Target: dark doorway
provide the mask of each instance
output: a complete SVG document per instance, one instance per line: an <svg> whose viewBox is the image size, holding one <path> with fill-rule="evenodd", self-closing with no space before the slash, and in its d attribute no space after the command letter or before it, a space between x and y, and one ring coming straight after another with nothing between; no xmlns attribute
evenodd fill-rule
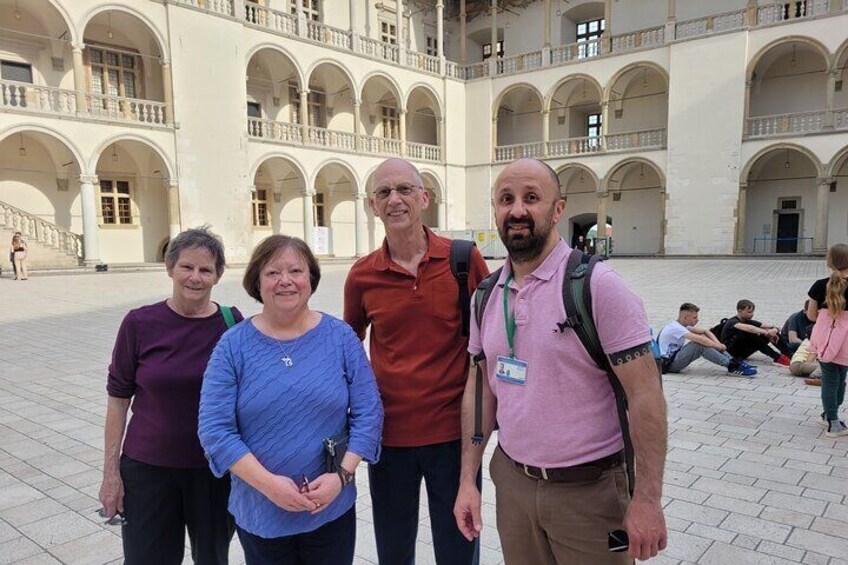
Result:
<svg viewBox="0 0 848 565"><path fill-rule="evenodd" d="M800 213L783 213L778 215L776 253L798 253L798 242L800 219Z"/></svg>

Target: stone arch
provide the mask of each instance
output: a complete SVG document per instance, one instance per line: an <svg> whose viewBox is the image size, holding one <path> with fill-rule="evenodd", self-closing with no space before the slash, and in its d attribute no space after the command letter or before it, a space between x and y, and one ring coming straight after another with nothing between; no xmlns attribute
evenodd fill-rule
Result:
<svg viewBox="0 0 848 565"><path fill-rule="evenodd" d="M835 177L839 171L848 161L848 145L836 153L827 166L825 176L829 178Z"/></svg>
<svg viewBox="0 0 848 565"><path fill-rule="evenodd" d="M649 159L638 157L632 157L621 160L612 167L604 179L602 191L606 196L607 217L612 219L613 231L613 252L617 254L663 254L665 249L665 195L666 179L662 169Z"/></svg>
<svg viewBox="0 0 848 565"><path fill-rule="evenodd" d="M740 183L747 183L754 165L763 157L768 154L773 152L782 150L795 151L807 157L812 162L816 169L818 176L823 176L823 166L819 158L809 149L803 146L792 143L777 143L768 146L760 150L749 159L740 172Z"/></svg>
<svg viewBox="0 0 848 565"><path fill-rule="evenodd" d="M248 66L254 55L255 55L266 49L277 52L287 59L294 69L297 76L297 82L300 89L306 83L303 71L298 63L298 59L282 45L266 41L255 44L249 49L245 57L245 67Z"/></svg>
<svg viewBox="0 0 848 565"><path fill-rule="evenodd" d="M362 185L361 181L355 172L352 166L340 159L331 157L321 162L313 168L313 173L311 177L308 177L309 183L308 182L309 187L314 187L317 177L322 170L329 165L338 165L350 176L352 181L354 182L356 191L352 191L351 194L359 193Z"/></svg>
<svg viewBox="0 0 848 565"><path fill-rule="evenodd" d="M307 71L304 75L305 83L308 86L316 70L323 65L327 65L331 67L335 68L341 72L348 82L356 101L360 102L359 93L359 89L351 71L343 64L339 60L335 60L330 58L322 58L313 62Z"/></svg>
<svg viewBox="0 0 848 565"><path fill-rule="evenodd" d="M109 146L124 141L134 141L146 146L157 154L165 165L170 179L177 180L176 169L172 161L167 154L158 143L150 139L140 135L132 133L121 133L108 138L99 144L93 153L91 158L88 162L88 169L93 175L103 151Z"/></svg>
<svg viewBox="0 0 848 565"><path fill-rule="evenodd" d="M756 68L765 57L774 49L784 44L800 43L805 44L821 55L825 61L827 70L832 68L832 58L828 49L822 43L815 39L809 37L796 35L788 35L775 40L762 47L751 59L748 64L746 71L746 81L752 80L752 76Z"/></svg>
<svg viewBox="0 0 848 565"><path fill-rule="evenodd" d="M596 78L588 74L582 73L575 73L564 77L554 84L545 97L543 106L545 111L551 111L551 104L557 91L568 82L579 80L585 80L591 83L601 97L604 95L604 88Z"/></svg>
<svg viewBox="0 0 848 565"><path fill-rule="evenodd" d="M405 107L408 108L410 98L417 89L422 89L426 91L434 104L437 117L444 117L444 111L442 102L435 89L427 83L421 82L417 82L410 87L405 95L406 104Z"/></svg>
<svg viewBox="0 0 848 565"><path fill-rule="evenodd" d="M360 97L360 101L364 102L364 90L368 84L373 79L378 79L386 81L390 85L390 89L397 100L399 112L405 112L406 106L406 101L403 96L403 92L398 82L390 75L380 70L376 70L370 72L363 77L358 87L358 93Z"/></svg>
<svg viewBox="0 0 848 565"><path fill-rule="evenodd" d="M274 158L280 158L289 161L294 167L307 185L307 186L303 188L308 188L310 181L309 175L307 175L306 170L297 158L281 151L270 151L260 156L251 166L249 172L248 179L254 179L261 165L267 161Z"/></svg>
<svg viewBox="0 0 848 565"><path fill-rule="evenodd" d="M557 226L557 230L562 238L572 246L576 246L579 236L587 237L590 228L597 223L599 180L596 173L588 166L582 163L572 162L558 168L556 172L561 185L560 194L566 201L564 213Z"/></svg>
<svg viewBox="0 0 848 565"><path fill-rule="evenodd" d="M95 6L90 10L80 19L79 28L81 31L80 37L83 37L88 26L95 17L102 13L110 11L116 11L125 13L139 20L142 24L146 26L153 36L158 46L161 58L165 60L170 60L170 54L165 36L154 22L147 16L130 6L124 4L112 3Z"/></svg>
<svg viewBox="0 0 848 565"><path fill-rule="evenodd" d="M498 116L498 111L506 96L513 91L524 88L528 89L537 96L540 106L544 107L545 97L536 86L526 82L519 82L508 86L497 95L494 101L492 119L496 119Z"/></svg>
<svg viewBox="0 0 848 565"><path fill-rule="evenodd" d="M50 127L41 125L24 123L8 127L4 130L0 131L0 142L13 135L22 133L26 133L30 131L40 133L54 138L65 146L75 159L81 174L87 174L89 170L87 163L77 145L70 140L67 136L57 130Z"/></svg>
<svg viewBox="0 0 848 565"><path fill-rule="evenodd" d="M648 61L638 61L627 65L616 72L609 80L603 90L603 101L608 103L611 99L611 95L613 88L619 80L631 71L640 68L648 68L658 73L663 80L667 92L669 87L669 75L666 69L654 62Z"/></svg>

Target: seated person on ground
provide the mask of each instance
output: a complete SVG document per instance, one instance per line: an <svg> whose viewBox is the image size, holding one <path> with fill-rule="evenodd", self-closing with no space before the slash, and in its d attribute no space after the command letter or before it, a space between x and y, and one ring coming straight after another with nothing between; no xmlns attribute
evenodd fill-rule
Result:
<svg viewBox="0 0 848 565"><path fill-rule="evenodd" d="M761 352L777 363L786 366L790 365L790 357L792 353L786 341L780 337L778 328L772 325L766 324L753 319L755 308L754 302L744 299L737 302L737 315L729 319L723 326L720 341L727 346L727 352L734 357L741 360L747 359L750 355L757 351Z"/></svg>
<svg viewBox="0 0 848 565"><path fill-rule="evenodd" d="M817 354L809 350L809 340L805 339L799 345L792 357L790 367L790 373L795 376L808 377L819 368L817 360Z"/></svg>
<svg viewBox="0 0 848 565"><path fill-rule="evenodd" d="M791 351L795 352L803 341L809 337L815 322L807 317L806 311L810 300L806 300L804 305L804 309L791 315L786 321L781 330L780 335L788 344Z"/></svg>
<svg viewBox="0 0 848 565"><path fill-rule="evenodd" d="M755 368L733 357L726 352L726 348L711 331L697 326L699 319L699 307L690 303L685 303L680 306L678 318L662 328L658 336L658 343L662 360L662 367L663 373L678 373L698 358L702 357L711 362L726 368L730 373L753 377L758 372Z"/></svg>

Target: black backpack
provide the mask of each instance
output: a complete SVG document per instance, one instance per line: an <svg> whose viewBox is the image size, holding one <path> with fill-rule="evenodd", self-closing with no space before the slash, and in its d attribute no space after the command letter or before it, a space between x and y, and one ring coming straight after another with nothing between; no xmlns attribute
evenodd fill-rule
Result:
<svg viewBox="0 0 848 565"><path fill-rule="evenodd" d="M458 295L459 306L462 318L462 336L467 337L469 334L470 312L470 293L468 285L472 249L477 245L473 241L458 239L451 240L450 259L450 264L451 270L458 283L459 290Z"/></svg>
<svg viewBox="0 0 848 565"><path fill-rule="evenodd" d="M597 365L605 371L616 398L617 411L624 444L629 487L632 496L635 485L634 454L632 441L629 432L628 405L625 391L618 378L613 371L607 355L603 352L593 318L591 288L590 281L595 265L603 260L600 256L586 254L573 249L567 261L562 290L563 306L568 317L562 324L558 324L562 333L569 328L574 331L583 346ZM482 393L483 377L480 361L485 360L485 355L482 351L473 358L476 367L475 390L475 425L471 443L478 444L482 443ZM502 271L501 267L491 274L479 284L475 292L475 320L479 328L483 317L483 313L492 291Z"/></svg>
<svg viewBox="0 0 848 565"><path fill-rule="evenodd" d="M714 335L720 342L722 338L722 333L727 322L728 322L728 318L722 318L718 324L712 327L709 331Z"/></svg>

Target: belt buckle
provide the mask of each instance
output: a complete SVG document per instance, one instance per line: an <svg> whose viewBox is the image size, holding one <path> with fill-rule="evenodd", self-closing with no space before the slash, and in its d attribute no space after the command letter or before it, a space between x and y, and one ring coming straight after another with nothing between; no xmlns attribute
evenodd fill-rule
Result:
<svg viewBox="0 0 848 565"><path fill-rule="evenodd" d="M522 465L525 475L533 479L538 480L548 480L548 476L546 470L547 469L542 468L538 468L541 472L541 477L532 474L529 470L529 465Z"/></svg>

